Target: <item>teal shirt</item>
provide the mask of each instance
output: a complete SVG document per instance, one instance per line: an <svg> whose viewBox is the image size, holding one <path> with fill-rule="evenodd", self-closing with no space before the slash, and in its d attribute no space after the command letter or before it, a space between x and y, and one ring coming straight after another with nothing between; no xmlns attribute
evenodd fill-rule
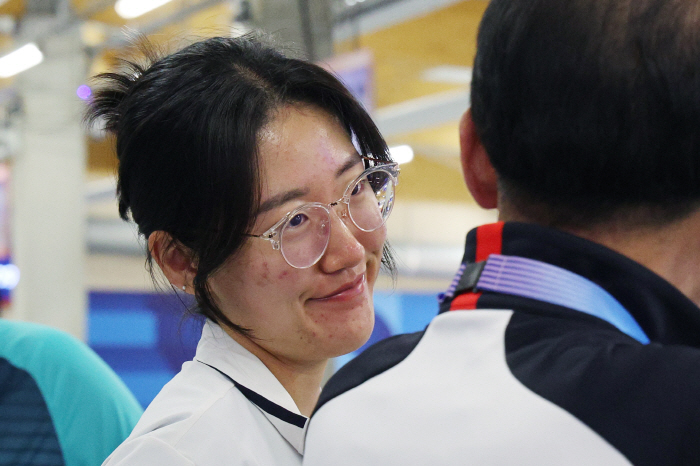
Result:
<svg viewBox="0 0 700 466"><path fill-rule="evenodd" d="M131 432L142 413L142 408L125 385L106 363L85 344L66 333L49 327L30 323L0 319L0 357L30 374L38 386L44 398L56 432L66 466L99 466Z"/></svg>

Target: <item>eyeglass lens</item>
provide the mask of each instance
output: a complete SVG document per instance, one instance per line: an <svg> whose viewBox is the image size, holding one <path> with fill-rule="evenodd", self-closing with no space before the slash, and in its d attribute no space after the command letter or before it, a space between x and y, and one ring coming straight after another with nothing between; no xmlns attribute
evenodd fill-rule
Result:
<svg viewBox="0 0 700 466"><path fill-rule="evenodd" d="M301 268L311 267L325 251L330 238L330 219L327 212L323 207L311 205L301 209L294 214L283 228L280 235L280 249L286 261L294 267Z"/></svg>
<svg viewBox="0 0 700 466"><path fill-rule="evenodd" d="M351 218L357 227L364 231L372 231L380 227L387 218L393 203L394 186L392 177L386 172L382 171L376 171L366 175L355 185L350 197L350 201L348 207Z"/></svg>
<svg viewBox="0 0 700 466"><path fill-rule="evenodd" d="M316 205L307 205L294 212L280 232L280 249L286 261L294 267L299 268L309 267L318 261L325 252L330 238L330 220L328 211L323 207ZM370 173L357 181L349 194L348 213L353 223L361 230L369 232L381 227L390 213L394 203L394 180L388 172L379 170Z"/></svg>

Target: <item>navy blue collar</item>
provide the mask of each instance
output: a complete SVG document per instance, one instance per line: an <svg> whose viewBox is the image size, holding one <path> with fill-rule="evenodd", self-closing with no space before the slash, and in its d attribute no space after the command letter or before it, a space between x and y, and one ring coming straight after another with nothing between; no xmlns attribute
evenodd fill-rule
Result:
<svg viewBox="0 0 700 466"><path fill-rule="evenodd" d="M700 347L700 309L682 293L662 278L639 264L603 246L566 233L532 224L504 223L498 231L501 250L493 252L507 256L515 256L543 262L566 270L584 278L603 289L630 314L650 340L666 344L683 344ZM466 264L475 264L477 255L477 229L473 229L467 236L464 260Z"/></svg>
<svg viewBox="0 0 700 466"><path fill-rule="evenodd" d="M648 344L650 340L631 314L604 289L587 279L561 268L532 259L496 254L491 254L486 261L470 264L463 264L442 300L442 304L457 294L464 292L476 294L484 291L526 298L561 306L587 314L606 321L622 332L644 344Z"/></svg>

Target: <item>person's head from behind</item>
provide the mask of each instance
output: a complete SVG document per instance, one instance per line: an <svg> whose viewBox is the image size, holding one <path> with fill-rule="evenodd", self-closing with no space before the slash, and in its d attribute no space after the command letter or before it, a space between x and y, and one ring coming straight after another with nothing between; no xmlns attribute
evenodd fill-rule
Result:
<svg viewBox="0 0 700 466"><path fill-rule="evenodd" d="M319 360L353 351L368 339L373 325L372 290L382 260L391 260L384 251L385 219L392 206L395 169L362 157L389 162L387 146L364 109L330 73L308 62L287 58L256 36L205 39L166 57L151 56L145 67L126 62L123 72L101 75L88 118L105 118L107 129L115 134L119 169L118 189L120 214L125 220L130 216L148 241L148 265L156 261L172 285L195 295L199 312L223 326L233 337L258 346L285 361ZM378 211L378 200L384 202L385 212Z"/></svg>
<svg viewBox="0 0 700 466"><path fill-rule="evenodd" d="M700 4L681 0L492 0L480 25L472 86L472 106L461 127L466 180L478 201L487 207L495 207L495 182L503 214L561 228L584 228L616 220L639 226L661 225L682 218L696 208L700 199L700 33ZM488 160L469 158L476 148L486 152Z"/></svg>

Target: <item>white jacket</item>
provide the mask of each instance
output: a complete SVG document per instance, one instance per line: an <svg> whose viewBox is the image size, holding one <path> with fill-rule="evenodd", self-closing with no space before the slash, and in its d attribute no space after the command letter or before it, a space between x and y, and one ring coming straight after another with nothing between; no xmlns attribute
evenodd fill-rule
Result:
<svg viewBox="0 0 700 466"><path fill-rule="evenodd" d="M300 465L307 418L301 414L291 396L261 361L230 337L215 323L206 321L194 360L185 363L181 371L162 390L149 406L129 438L111 454L102 466L127 465L131 466L146 465L190 466L195 465Z"/></svg>

